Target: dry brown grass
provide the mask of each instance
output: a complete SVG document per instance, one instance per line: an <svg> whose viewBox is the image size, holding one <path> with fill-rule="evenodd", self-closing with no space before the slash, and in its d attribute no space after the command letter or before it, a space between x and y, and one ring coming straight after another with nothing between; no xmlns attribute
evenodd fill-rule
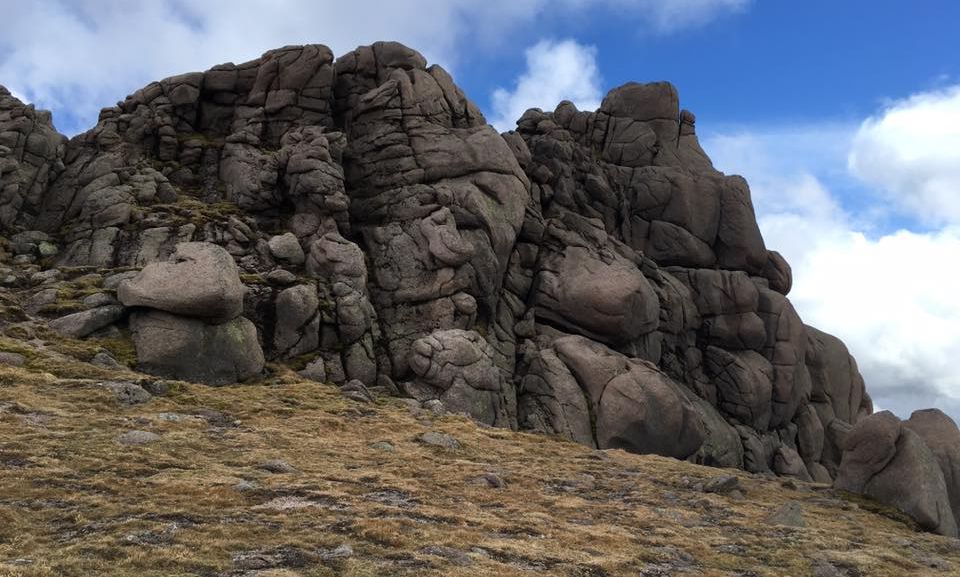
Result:
<svg viewBox="0 0 960 577"><path fill-rule="evenodd" d="M821 558L852 566L863 576L947 575L951 572L924 567L930 556L960 570L957 541L916 532L882 508L865 501L852 502L814 485L785 488L780 482L738 473L748 496L742 500L696 491L692 485L721 472L665 458L595 450L542 436L482 428L462 417L415 415L396 399L365 405L342 398L334 387L300 382L283 372L257 385L215 388L176 383L170 395L126 408L94 382L4 367L0 372L0 575L43 577L58 575L159 575L360 576L400 575L503 576L557 575L582 577L660 575L796 577L812 575L811 561ZM807 528L769 527L762 518L790 498L803 504ZM453 434L464 446L449 451L420 444L417 435L431 430ZM117 444L116 436L135 428L160 434L159 442L133 447ZM257 466L275 458L295 466L300 473L270 473ZM470 480L490 471L508 481L504 489L474 484ZM470 565L461 566L428 547L447 547L465 554ZM345 543L353 547L352 556L335 560L324 554ZM370 447L381 440L391 443L394 451ZM242 481L255 483L255 489L239 490Z"/></svg>

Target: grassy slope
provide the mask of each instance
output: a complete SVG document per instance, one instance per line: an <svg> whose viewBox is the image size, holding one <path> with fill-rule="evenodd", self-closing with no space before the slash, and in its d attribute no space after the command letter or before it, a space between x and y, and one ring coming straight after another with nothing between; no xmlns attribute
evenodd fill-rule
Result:
<svg viewBox="0 0 960 577"><path fill-rule="evenodd" d="M795 488L737 471L747 492L745 500L699 492L692 485L722 472L664 458L595 450L542 436L482 428L461 417L415 414L396 399L365 405L341 397L334 387L298 382L289 372L258 385L214 388L176 383L169 395L127 408L94 381L61 378L20 369L0 368L0 575L238 575L291 576L459 575L464 576L558 575L592 577L620 575L811 576L817 559L829 559L849 576L945 575L960 569L958 542L917 532L875 504L845 500L824 487L800 484ZM791 498L802 503L807 527L799 529L767 525L763 517ZM452 434L463 443L456 451L424 445L416 437L430 430ZM135 428L160 434L161 440L144 446L121 446L116 436ZM299 473L270 473L257 466L278 458L299 469ZM507 481L497 489L471 480L492 471ZM348 557L331 552L345 543L353 549ZM371 443L392 443L392 451Z"/></svg>

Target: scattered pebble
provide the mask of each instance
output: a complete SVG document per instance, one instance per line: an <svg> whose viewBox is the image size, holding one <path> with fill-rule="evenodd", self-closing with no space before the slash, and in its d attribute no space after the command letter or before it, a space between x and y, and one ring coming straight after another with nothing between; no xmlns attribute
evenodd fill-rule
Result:
<svg viewBox="0 0 960 577"><path fill-rule="evenodd" d="M122 434L117 437L116 440L120 444L133 446L149 444L158 441L161 437L157 434L141 430L133 430Z"/></svg>
<svg viewBox="0 0 960 577"><path fill-rule="evenodd" d="M804 518L801 503L794 501L788 501L764 518L766 523L772 525L780 525L784 526L802 528L806 526Z"/></svg>
<svg viewBox="0 0 960 577"><path fill-rule="evenodd" d="M491 488L504 488L507 484L505 480L495 473L488 472L473 478L468 481L469 484L474 485L483 486Z"/></svg>
<svg viewBox="0 0 960 577"><path fill-rule="evenodd" d="M426 445L435 446L451 450L460 449L462 445L456 438L448 434L430 431L419 435L418 441Z"/></svg>
<svg viewBox="0 0 960 577"><path fill-rule="evenodd" d="M471 565L472 561L466 553L460 550L454 548L443 546L429 546L421 549L420 552L429 555L441 557L445 559L453 565L462 567Z"/></svg>
<svg viewBox="0 0 960 577"><path fill-rule="evenodd" d="M270 550L259 550L239 552L233 555L233 564L237 569L251 571L258 571L282 567L303 567L310 561L310 555L299 549L291 547L281 547Z"/></svg>
<svg viewBox="0 0 960 577"><path fill-rule="evenodd" d="M139 385L130 382L106 381L97 384L113 393L117 401L124 405L129 406L146 403L152 399L152 395Z"/></svg>
<svg viewBox="0 0 960 577"><path fill-rule="evenodd" d="M358 402L365 403L371 403L375 400L372 395L365 385L361 381L354 379L341 386L340 390L341 394L345 397Z"/></svg>
<svg viewBox="0 0 960 577"><path fill-rule="evenodd" d="M725 494L740 488L739 487L739 478L733 475L721 475L712 478L706 481L703 486L703 492L710 493Z"/></svg>
<svg viewBox="0 0 960 577"><path fill-rule="evenodd" d="M370 443L369 447L376 450L388 452L392 452L396 450L393 444L387 441L378 441L376 442Z"/></svg>
<svg viewBox="0 0 960 577"><path fill-rule="evenodd" d="M160 380L149 380L140 383L141 386L151 394L155 396L165 396L169 394L170 388L169 384Z"/></svg>
<svg viewBox="0 0 960 577"><path fill-rule="evenodd" d="M126 368L122 365L108 353L102 351L99 352L91 359L90 364L108 370L121 370Z"/></svg>
<svg viewBox="0 0 960 577"><path fill-rule="evenodd" d="M786 479L781 482L781 486L786 489L791 490L798 490L799 486L794 479Z"/></svg>
<svg viewBox="0 0 960 577"><path fill-rule="evenodd" d="M281 496L254 507L254 509L261 510L270 510L281 511L302 509L312 507L318 507L319 503L300 496Z"/></svg>
<svg viewBox="0 0 960 577"><path fill-rule="evenodd" d="M337 560L341 560L349 558L354 555L354 549L348 544L341 544L335 548L327 550L320 550L317 552L320 559L326 562Z"/></svg>
<svg viewBox="0 0 960 577"><path fill-rule="evenodd" d="M442 416L447 412L446 409L441 401L437 399L430 399L422 403L422 408L428 411L436 416Z"/></svg>
<svg viewBox="0 0 960 577"><path fill-rule="evenodd" d="M306 379L321 383L326 382L327 378L324 359L318 357L317 359L307 364L305 368L297 373L297 374Z"/></svg>
<svg viewBox="0 0 960 577"><path fill-rule="evenodd" d="M259 484L252 480L248 480L244 479L233 485L234 489L239 492L247 492L254 491L260 488Z"/></svg>

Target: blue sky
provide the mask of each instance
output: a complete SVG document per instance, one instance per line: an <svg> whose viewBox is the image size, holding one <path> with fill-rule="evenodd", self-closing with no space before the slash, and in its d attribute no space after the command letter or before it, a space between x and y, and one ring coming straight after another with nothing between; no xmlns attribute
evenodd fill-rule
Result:
<svg viewBox="0 0 960 577"><path fill-rule="evenodd" d="M956 25L960 20L960 3L945 1L846 1L807 0L798 2L760 0L721 15L707 25L661 34L638 26L637 18L623 17L623 8L603 7L593 9L589 18L559 16L545 19L548 26L533 38L574 38L581 43L596 46L605 89L633 80L669 80L679 87L684 104L717 126L740 123L859 120L875 111L883 101L907 96L958 79L960 71ZM500 46L496 59L485 51L465 55L462 68L470 71L458 81L480 99L489 86L508 83L523 64L522 53L513 46Z"/></svg>
<svg viewBox="0 0 960 577"><path fill-rule="evenodd" d="M804 320L844 338L857 358L878 405L906 416L916 407L939 406L960 418L960 372L950 362L960 357L960 107L960 42L956 33L960 3L943 0L892 1L682 0L357 0L351 2L300 0L35 0L0 0L0 82L24 99L53 110L57 128L72 135L93 125L98 111L152 80L229 61L241 62L281 45L314 42L329 44L336 54L379 39L398 39L422 51L429 60L444 65L499 129L506 129L527 106L551 108L563 97L587 109L597 105L608 89L628 81L670 80L679 88L682 105L695 113L702 143L720 170L747 176L767 245L784 253L794 268L795 287L791 297Z"/></svg>

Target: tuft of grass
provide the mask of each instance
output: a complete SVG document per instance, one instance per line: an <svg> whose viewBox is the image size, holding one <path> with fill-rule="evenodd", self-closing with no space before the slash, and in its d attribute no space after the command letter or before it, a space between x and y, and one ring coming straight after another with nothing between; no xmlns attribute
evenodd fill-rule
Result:
<svg viewBox="0 0 960 577"><path fill-rule="evenodd" d="M188 141L196 141L200 143L205 147L214 147L221 148L224 144L224 140L221 138L211 138L210 135L198 132L185 132L183 133L178 133L177 138L180 143L184 143Z"/></svg>
<svg viewBox="0 0 960 577"><path fill-rule="evenodd" d="M149 212L162 215L166 226L177 227L192 223L200 229L209 222L225 224L234 216L239 216L243 214L239 207L234 203L226 201L207 203L187 194L181 194L175 202L167 204L154 204L149 206ZM194 192L199 195L199 190Z"/></svg>
<svg viewBox="0 0 960 577"><path fill-rule="evenodd" d="M70 299L66 299L62 298L56 302L43 305L39 307L38 312L43 315L58 317L82 311L85 309L81 301Z"/></svg>
<svg viewBox="0 0 960 577"><path fill-rule="evenodd" d="M247 285L259 285L264 286L270 284L263 275L259 273L241 273L240 278L243 283Z"/></svg>
<svg viewBox="0 0 960 577"><path fill-rule="evenodd" d="M23 341L17 338L13 338L2 336L0 336L0 351L21 354L29 360L37 355L36 349L27 344Z"/></svg>

